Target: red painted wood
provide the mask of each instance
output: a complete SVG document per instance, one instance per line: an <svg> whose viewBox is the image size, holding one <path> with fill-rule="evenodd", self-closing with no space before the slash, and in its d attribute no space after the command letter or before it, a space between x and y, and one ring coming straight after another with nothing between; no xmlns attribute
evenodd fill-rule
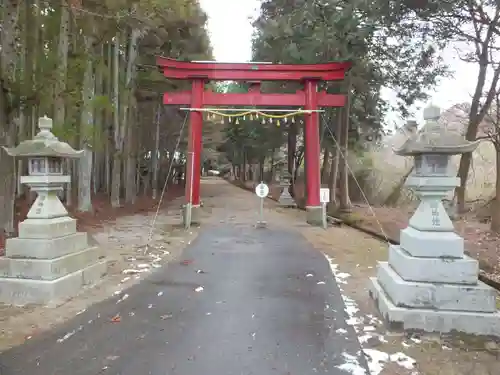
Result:
<svg viewBox="0 0 500 375"><path fill-rule="evenodd" d="M157 65L161 67L182 70L207 70L211 71L215 70L220 71L226 70L235 71L253 71L282 72L286 71L297 72L315 72L336 71L336 70L345 72L351 68L352 64L351 62L330 62L318 64L298 64L294 65L288 64L280 64L244 63L228 63L206 62L192 62L180 61L173 59L161 57L157 57Z"/></svg>
<svg viewBox="0 0 500 375"><path fill-rule="evenodd" d="M224 81L234 80L239 81L257 80L268 81L300 81L310 79L328 81L343 80L345 77L345 70L319 71L297 71L293 70L285 71L236 70L183 70L168 68L164 68L164 77L171 79L178 79L182 80L202 78L207 80Z"/></svg>
<svg viewBox="0 0 500 375"><path fill-rule="evenodd" d="M305 125L304 129L306 142L305 149L306 183L307 194L306 207L318 207L321 205L320 200L320 189L321 185L320 174L320 147L319 124L319 115L317 112L313 112L305 115ZM317 104L318 100L317 83L312 81L306 81L305 85L306 101L305 110L315 110L318 108Z"/></svg>
<svg viewBox="0 0 500 375"><path fill-rule="evenodd" d="M186 198L186 202L190 202L195 206L200 205L200 189L201 167L202 137L202 133L203 115L201 111L190 111L190 120L188 144L186 183L186 189L185 194ZM203 96L204 84L203 80L194 80L192 83L192 93L190 96L191 101L190 102L192 108L201 108L203 105Z"/></svg>
<svg viewBox="0 0 500 375"><path fill-rule="evenodd" d="M304 107L306 103L305 95L304 91L299 91L294 94L263 94L259 92L239 93L216 93L209 91L205 91L203 95L203 106L229 106L233 105L244 106L291 106ZM344 95L328 94L324 92L317 93L318 107L341 107L345 105L346 99ZM191 105L191 91L181 91L179 92L170 92L164 94L163 103L167 105Z"/></svg>

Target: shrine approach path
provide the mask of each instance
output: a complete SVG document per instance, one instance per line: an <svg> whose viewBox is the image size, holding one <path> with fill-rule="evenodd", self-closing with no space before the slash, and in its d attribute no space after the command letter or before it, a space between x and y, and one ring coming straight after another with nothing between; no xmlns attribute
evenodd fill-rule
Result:
<svg viewBox="0 0 500 375"><path fill-rule="evenodd" d="M126 375L262 375L365 374L366 365L357 337L352 327L347 324L343 301L328 262L322 253L316 250L296 231L279 222L279 215L269 208L265 212L268 228L259 230L254 226L257 219L258 198L219 179L209 179L202 182L202 198L204 202L203 225L197 238L185 249L181 259L157 270L149 277L127 290L121 296L111 298L90 308L55 330L31 339L27 343L0 354L0 374L80 375L101 374Z"/></svg>

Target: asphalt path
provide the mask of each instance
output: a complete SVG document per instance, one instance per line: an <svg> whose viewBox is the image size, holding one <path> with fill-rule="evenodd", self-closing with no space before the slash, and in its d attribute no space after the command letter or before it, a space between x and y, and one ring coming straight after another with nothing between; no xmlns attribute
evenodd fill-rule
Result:
<svg viewBox="0 0 500 375"><path fill-rule="evenodd" d="M264 375L360 374L367 368L354 329L347 324L341 295L326 258L296 232L270 229L257 229L247 225L222 225L204 228L195 241L184 251L182 259L156 271L148 278L126 290L122 295L114 297L94 306L53 331L41 335L20 346L0 354L0 375L81 375L100 374L123 375Z"/></svg>

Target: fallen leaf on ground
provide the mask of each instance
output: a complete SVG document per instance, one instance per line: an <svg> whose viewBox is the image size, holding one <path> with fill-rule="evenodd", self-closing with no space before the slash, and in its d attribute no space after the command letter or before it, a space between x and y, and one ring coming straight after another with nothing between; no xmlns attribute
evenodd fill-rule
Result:
<svg viewBox="0 0 500 375"><path fill-rule="evenodd" d="M115 323L120 322L121 322L121 317L118 315L114 316L112 319L111 317L111 322Z"/></svg>

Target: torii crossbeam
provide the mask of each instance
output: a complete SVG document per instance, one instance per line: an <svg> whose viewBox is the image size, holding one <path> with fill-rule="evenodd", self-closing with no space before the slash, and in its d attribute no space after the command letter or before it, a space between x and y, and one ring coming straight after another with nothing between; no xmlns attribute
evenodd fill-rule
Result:
<svg viewBox="0 0 500 375"><path fill-rule="evenodd" d="M164 94L163 102L167 105L187 105L191 106L190 117L190 126L188 142L188 159L186 181L186 200L193 208L192 222L197 222L196 208L200 205L200 190L202 135L202 108L208 106L288 106L301 107L310 112L305 114L305 133L306 190L307 194L306 205L308 213L308 222L314 225L322 225L322 210L320 200L320 147L318 107L343 107L347 101L345 95L328 94L324 92L318 92L318 82L323 81L334 81L343 80L351 66L351 62L334 62L319 64L302 64L298 65L280 64L252 63L185 62L159 56L156 63L163 71L165 77L171 79L188 80L192 82L191 90ZM305 88L293 94L277 94L261 93L259 83L263 81L289 81L302 82ZM215 93L204 88L207 81L246 81L251 83L248 93Z"/></svg>

